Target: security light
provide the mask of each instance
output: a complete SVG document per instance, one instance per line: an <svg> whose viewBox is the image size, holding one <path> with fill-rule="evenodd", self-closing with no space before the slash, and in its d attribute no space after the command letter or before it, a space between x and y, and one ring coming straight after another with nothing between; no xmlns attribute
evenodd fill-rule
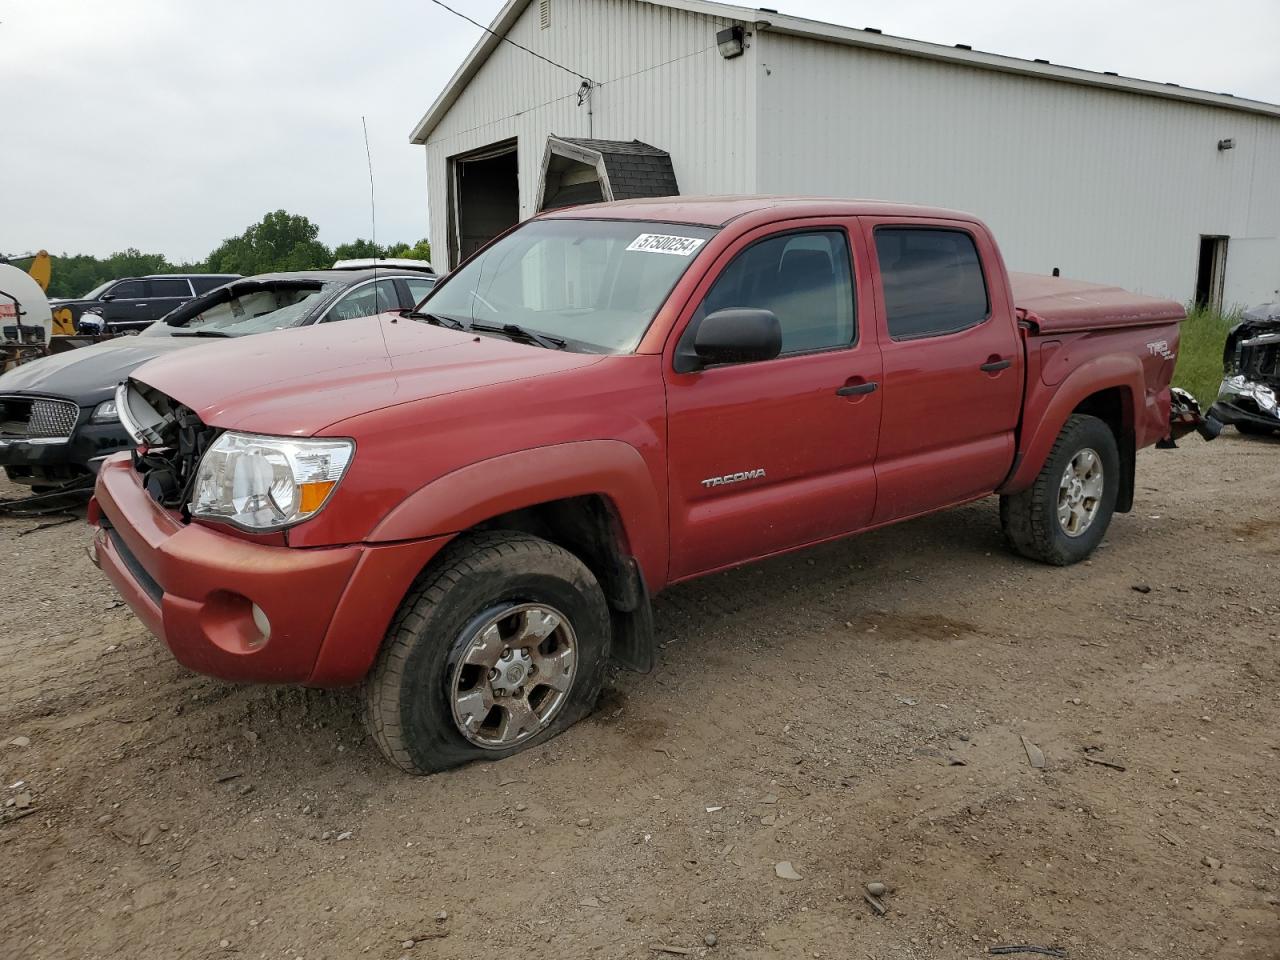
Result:
<svg viewBox="0 0 1280 960"><path fill-rule="evenodd" d="M740 25L735 25L717 32L716 36L719 52L724 59L731 59L742 55L744 51L744 40L745 34L744 27Z"/></svg>
<svg viewBox="0 0 1280 960"><path fill-rule="evenodd" d="M1235 145L1234 139L1230 138L1225 139L1218 140L1217 148L1219 151L1223 151L1233 149Z"/></svg>

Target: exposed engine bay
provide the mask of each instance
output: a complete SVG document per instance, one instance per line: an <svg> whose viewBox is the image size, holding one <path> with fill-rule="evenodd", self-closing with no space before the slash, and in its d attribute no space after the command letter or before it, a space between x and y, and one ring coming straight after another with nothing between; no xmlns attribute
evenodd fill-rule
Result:
<svg viewBox="0 0 1280 960"><path fill-rule="evenodd" d="M181 509L185 520L200 460L219 434L217 429L206 426L194 412L146 384L130 379L117 391L117 402L122 421L139 446L132 456L134 469L141 475L143 486L151 497L167 509Z"/></svg>
<svg viewBox="0 0 1280 960"><path fill-rule="evenodd" d="M1217 400L1210 412L1224 422L1232 424L1245 433L1271 433L1280 427L1280 300L1252 308L1244 313L1241 321L1229 332L1224 349L1224 377Z"/></svg>

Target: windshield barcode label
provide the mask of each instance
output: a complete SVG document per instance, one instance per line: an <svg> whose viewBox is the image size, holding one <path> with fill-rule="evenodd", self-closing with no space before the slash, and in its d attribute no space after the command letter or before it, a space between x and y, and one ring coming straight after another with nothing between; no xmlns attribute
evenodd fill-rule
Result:
<svg viewBox="0 0 1280 960"><path fill-rule="evenodd" d="M687 257L693 254L705 243L704 239L668 235L648 234L641 234L625 249L629 251L636 251L669 254Z"/></svg>

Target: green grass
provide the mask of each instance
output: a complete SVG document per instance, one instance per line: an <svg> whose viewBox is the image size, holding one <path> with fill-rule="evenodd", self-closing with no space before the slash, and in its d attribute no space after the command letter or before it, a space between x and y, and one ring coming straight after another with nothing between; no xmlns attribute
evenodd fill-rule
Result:
<svg viewBox="0 0 1280 960"><path fill-rule="evenodd" d="M1222 377L1222 357L1226 334L1238 318L1233 314L1226 314L1199 308L1190 311L1182 325L1179 354L1173 378L1173 385L1184 388L1193 394L1205 410L1215 400Z"/></svg>

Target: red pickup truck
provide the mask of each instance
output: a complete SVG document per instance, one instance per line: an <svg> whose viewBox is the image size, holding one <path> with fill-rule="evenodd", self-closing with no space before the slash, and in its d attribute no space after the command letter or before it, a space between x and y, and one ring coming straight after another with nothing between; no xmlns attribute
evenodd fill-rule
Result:
<svg viewBox="0 0 1280 960"><path fill-rule="evenodd" d="M647 671L655 658L650 596L675 582L999 493L1006 538L1018 553L1056 565L1077 562L1096 549L1113 514L1133 504L1135 451L1191 428L1187 409L1172 424L1170 390L1183 307L1113 288L1007 273L990 231L975 218L951 211L873 202L754 198L629 201L548 213L509 231L453 273L415 310L305 332L284 331L171 356L140 367L116 394L120 417L139 445L102 466L90 511L96 560L146 625L190 668L227 679L332 686L364 683L369 730L389 761L416 774L516 752L558 733L592 709L608 661Z"/></svg>

